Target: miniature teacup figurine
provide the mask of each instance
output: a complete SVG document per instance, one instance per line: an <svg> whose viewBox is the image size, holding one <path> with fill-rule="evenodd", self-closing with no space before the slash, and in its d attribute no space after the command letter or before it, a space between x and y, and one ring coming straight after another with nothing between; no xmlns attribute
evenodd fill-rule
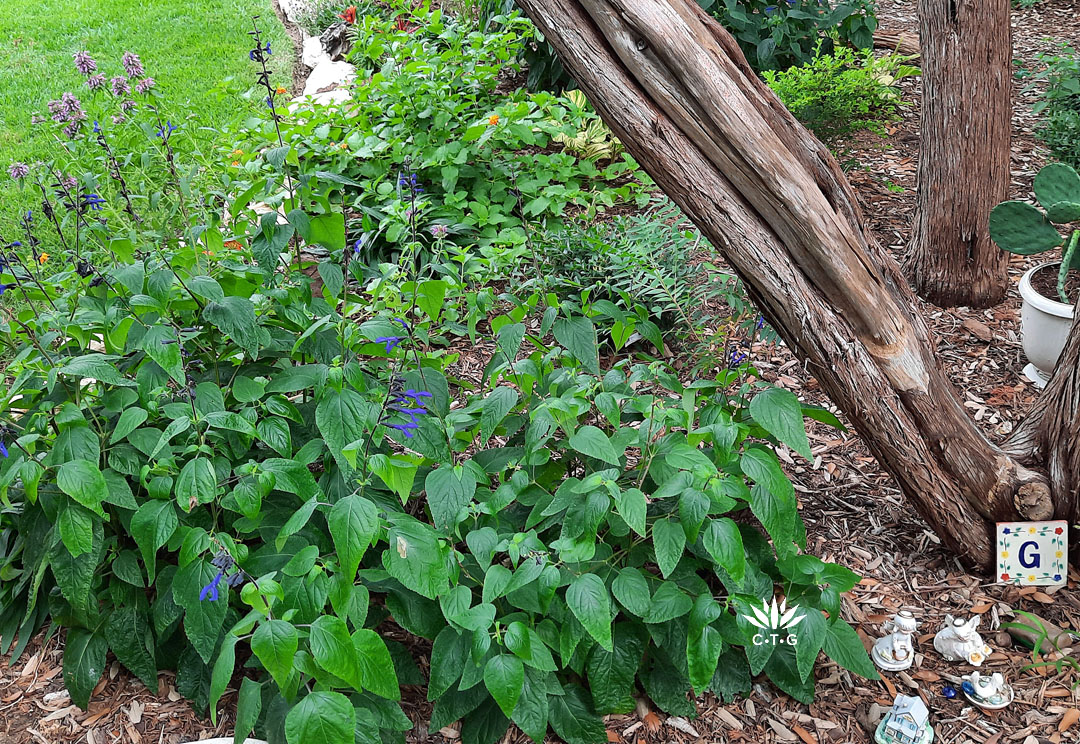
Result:
<svg viewBox="0 0 1080 744"><path fill-rule="evenodd" d="M981 675L978 671L971 674L963 677L962 689L967 699L976 705L985 709L996 710L1008 706L1014 699L1014 691L999 672L991 675Z"/></svg>
<svg viewBox="0 0 1080 744"><path fill-rule="evenodd" d="M910 611L902 610L882 626L882 630L890 634L878 639L874 644L871 655L876 665L883 670L896 671L907 669L912 665L914 656L913 646L911 638L917 628L918 624Z"/></svg>
<svg viewBox="0 0 1080 744"><path fill-rule="evenodd" d="M982 617L976 615L966 621L946 615L944 628L935 635L934 642L935 649L948 661L966 661L975 666L980 666L992 652L991 648L985 644L976 630Z"/></svg>

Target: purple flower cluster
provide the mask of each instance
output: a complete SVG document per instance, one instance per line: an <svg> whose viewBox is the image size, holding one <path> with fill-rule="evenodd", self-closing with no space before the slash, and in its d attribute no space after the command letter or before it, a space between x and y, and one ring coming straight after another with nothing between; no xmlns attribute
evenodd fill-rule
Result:
<svg viewBox="0 0 1080 744"><path fill-rule="evenodd" d="M90 90L95 91L102 89L105 84L105 76L100 74L96 74L87 77L85 83Z"/></svg>
<svg viewBox="0 0 1080 744"><path fill-rule="evenodd" d="M97 70L97 63L90 55L88 51L78 51L72 55L76 69L85 76L89 76Z"/></svg>
<svg viewBox="0 0 1080 744"><path fill-rule="evenodd" d="M125 52L122 56L122 64L128 77L132 79L142 76L144 73L144 68L138 55L131 52Z"/></svg>
<svg viewBox="0 0 1080 744"><path fill-rule="evenodd" d="M119 97L125 95L130 92L130 87L126 78L122 76L115 76L110 79L110 84L113 95Z"/></svg>
<svg viewBox="0 0 1080 744"><path fill-rule="evenodd" d="M78 98L69 92L64 92L60 99L49 101L47 105L54 122L67 124L62 131L69 139L73 139L79 132L81 128L81 122L88 118L82 107Z"/></svg>
<svg viewBox="0 0 1080 744"><path fill-rule="evenodd" d="M9 176L14 180L20 180L29 175L30 169L26 163L16 161L9 166L8 171Z"/></svg>
<svg viewBox="0 0 1080 744"><path fill-rule="evenodd" d="M430 392L408 389L396 394L392 402L387 406L387 410L406 415L410 420L404 423L393 423L387 424L388 427L403 432L406 438L412 438L419 425L419 417L429 413L425 406L424 399L433 397Z"/></svg>
<svg viewBox="0 0 1080 744"><path fill-rule="evenodd" d="M443 224L435 224L430 229L432 236L436 239L445 239L449 234L449 228Z"/></svg>
<svg viewBox="0 0 1080 744"><path fill-rule="evenodd" d="M135 85L134 89L137 94L145 94L157 84L154 79L149 76L138 81Z"/></svg>

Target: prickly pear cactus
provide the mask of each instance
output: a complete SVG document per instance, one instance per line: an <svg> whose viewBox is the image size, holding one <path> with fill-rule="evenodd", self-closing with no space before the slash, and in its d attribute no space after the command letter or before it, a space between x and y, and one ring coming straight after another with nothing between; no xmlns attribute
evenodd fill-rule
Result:
<svg viewBox="0 0 1080 744"><path fill-rule="evenodd" d="M990 236L1001 249L1021 255L1032 255L1045 252L1066 244L1059 273L1058 292L1064 302L1071 302L1064 290L1068 272L1073 269L1080 270L1080 230L1076 230L1066 239L1054 225L1080 221L1080 174L1070 166L1062 163L1054 163L1043 168L1036 177L1034 184L1035 196L1042 210L1024 201L1005 201L992 210L989 222Z"/></svg>

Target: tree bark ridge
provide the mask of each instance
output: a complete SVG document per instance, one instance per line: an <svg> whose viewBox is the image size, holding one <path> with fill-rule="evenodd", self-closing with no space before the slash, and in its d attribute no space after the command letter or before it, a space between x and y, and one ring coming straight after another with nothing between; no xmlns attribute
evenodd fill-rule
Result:
<svg viewBox="0 0 1080 744"><path fill-rule="evenodd" d="M894 260L863 230L860 209L832 154L796 122L751 70L731 37L692 2L684 0L519 0L615 133L663 189L690 216L745 281L760 310L801 357L944 543L969 563L988 565L993 555L986 520L1016 517L1014 497L1022 485L1044 500L1050 495L1045 480L987 442L967 415L935 359L929 334Z"/></svg>

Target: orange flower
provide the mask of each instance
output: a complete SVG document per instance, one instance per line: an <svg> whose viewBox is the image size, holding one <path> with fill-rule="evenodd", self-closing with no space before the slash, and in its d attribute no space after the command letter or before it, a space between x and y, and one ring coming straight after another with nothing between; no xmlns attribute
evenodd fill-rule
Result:
<svg viewBox="0 0 1080 744"><path fill-rule="evenodd" d="M342 143L340 146L341 149L344 150L348 149L348 144L346 143Z"/></svg>
<svg viewBox="0 0 1080 744"><path fill-rule="evenodd" d="M40 264L45 264L49 260L50 256L48 253L42 252L38 258Z"/></svg>
<svg viewBox="0 0 1080 744"><path fill-rule="evenodd" d="M490 126L494 126L498 124L500 120L500 118L498 114L490 116L488 122Z"/></svg>
<svg viewBox="0 0 1080 744"><path fill-rule="evenodd" d="M204 250L202 253L205 255L209 256L213 256L213 252L209 250Z"/></svg>
<svg viewBox="0 0 1080 744"><path fill-rule="evenodd" d="M242 244L238 241L234 240L229 240L224 242L224 247L231 249L238 250L242 250L243 248Z"/></svg>
<svg viewBox="0 0 1080 744"><path fill-rule="evenodd" d="M232 164L233 167L237 167L240 165L239 162L240 161L233 161Z"/></svg>
<svg viewBox="0 0 1080 744"><path fill-rule="evenodd" d="M231 153L235 156L239 156L244 154L244 151L241 149L236 149Z"/></svg>
<svg viewBox="0 0 1080 744"><path fill-rule="evenodd" d="M350 6L342 13L338 15L348 24L355 24L357 17L357 6Z"/></svg>
<svg viewBox="0 0 1080 744"><path fill-rule="evenodd" d="M281 95L287 93L287 89L283 86L279 86L276 90L276 94Z"/></svg>

